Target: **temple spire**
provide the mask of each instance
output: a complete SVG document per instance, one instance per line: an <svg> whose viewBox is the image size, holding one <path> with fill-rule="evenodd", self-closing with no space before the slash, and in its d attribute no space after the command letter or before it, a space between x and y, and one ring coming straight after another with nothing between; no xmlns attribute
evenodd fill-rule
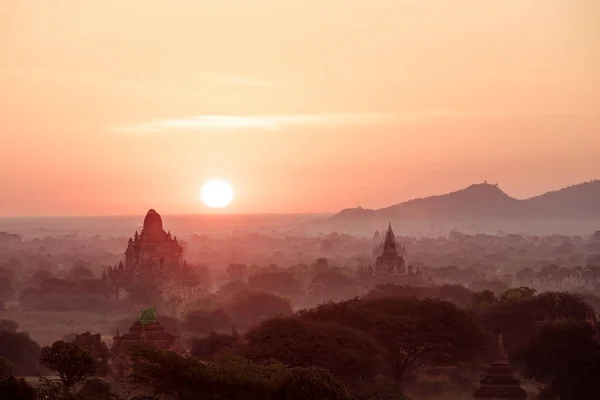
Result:
<svg viewBox="0 0 600 400"><path fill-rule="evenodd" d="M484 379L482 379L480 388L474 394L474 398L479 399L514 400L518 399L523 400L528 397L526 392L521 388L520 383L509 361L503 342L502 334L500 333L498 336L495 354L491 365Z"/></svg>

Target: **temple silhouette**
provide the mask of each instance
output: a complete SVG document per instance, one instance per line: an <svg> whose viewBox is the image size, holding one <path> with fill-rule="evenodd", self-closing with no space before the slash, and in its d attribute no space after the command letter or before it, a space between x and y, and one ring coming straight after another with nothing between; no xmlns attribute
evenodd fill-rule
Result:
<svg viewBox="0 0 600 400"><path fill-rule="evenodd" d="M390 222L382 244L375 248L374 252L377 256L374 271L374 275L381 275L404 274L407 272L403 255L405 254L404 247L397 241Z"/></svg>
<svg viewBox="0 0 600 400"><path fill-rule="evenodd" d="M134 322L127 333L120 335L117 328L116 334L113 338L113 344L110 351L111 355L112 367L114 375L117 380L121 380L127 377L131 371L131 350L137 346L144 345L151 346L160 350L168 350L179 354L183 354L183 350L180 343L179 335L170 334L166 332L164 328L157 318L150 321L143 319L144 311L142 309L142 316Z"/></svg>
<svg viewBox="0 0 600 400"><path fill-rule="evenodd" d="M499 333L496 352L491 365L487 372L486 376L482 379L480 388L475 391L474 395L474 399L514 400L518 399L522 400L527 399L528 395L522 388L513 368L510 363L503 344L502 335Z"/></svg>
<svg viewBox="0 0 600 400"><path fill-rule="evenodd" d="M129 238L125 253L124 261L119 262L117 266L109 268L107 272L103 278L111 281L113 289L113 297L118 301L121 289L125 289L130 285L142 282L150 283L159 286L172 285L186 287L195 286L197 281L189 266L183 258L183 249L176 236L172 237L170 231L165 233L161 216L154 209L150 209L145 216L142 230L140 234L136 231L133 238Z"/></svg>

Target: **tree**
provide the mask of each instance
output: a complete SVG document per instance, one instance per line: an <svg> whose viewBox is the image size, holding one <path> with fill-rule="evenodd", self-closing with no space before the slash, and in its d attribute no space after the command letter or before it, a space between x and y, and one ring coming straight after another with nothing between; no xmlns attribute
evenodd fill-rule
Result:
<svg viewBox="0 0 600 400"><path fill-rule="evenodd" d="M472 298L472 305L476 307L486 306L490 306L495 304L499 300L495 297L494 293L488 290L473 293Z"/></svg>
<svg viewBox="0 0 600 400"><path fill-rule="evenodd" d="M533 269L529 267L526 267L521 269L517 272L515 276L518 281L522 283L528 284L532 283L534 275L534 273Z"/></svg>
<svg viewBox="0 0 600 400"><path fill-rule="evenodd" d="M200 310L196 310L186 315L183 321L184 330L196 333L201 335L219 331L227 330L231 328L232 324L231 320L223 309L212 310L214 311Z"/></svg>
<svg viewBox="0 0 600 400"><path fill-rule="evenodd" d="M83 384L88 377L91 377L96 370L97 365L93 356L89 352L82 350L77 344L61 341L57 341L51 346L46 346L41 349L41 364L57 375L60 382L63 396L66 396L75 386Z"/></svg>
<svg viewBox="0 0 600 400"><path fill-rule="evenodd" d="M202 360L210 360L221 359L232 355L236 352L237 348L240 344L240 338L234 330L234 334L229 335L218 333L210 333L207 337L193 340L190 354Z"/></svg>
<svg viewBox="0 0 600 400"><path fill-rule="evenodd" d="M1 267L0 268L0 278L5 278L9 280L7 281L14 282L15 280L15 271L12 270L7 268Z"/></svg>
<svg viewBox="0 0 600 400"><path fill-rule="evenodd" d="M534 289L529 287L520 287L518 288L513 288L509 289L500 295L500 300L505 301L516 300L533 296L538 292Z"/></svg>
<svg viewBox="0 0 600 400"><path fill-rule="evenodd" d="M0 277L0 300L5 301L10 301L14 300L15 296L15 290L13 286L11 281L6 277Z"/></svg>
<svg viewBox="0 0 600 400"><path fill-rule="evenodd" d="M352 328L333 323L316 323L292 317L276 318L265 321L259 326L246 334L247 346L246 354L252 361L263 362L273 359L293 367L309 367L313 366L327 369L340 379L347 382L373 378L381 369L384 350L367 334Z"/></svg>
<svg viewBox="0 0 600 400"><path fill-rule="evenodd" d="M558 320L542 324L534 336L530 339L528 347L521 353L520 358L525 364L525 376L535 379L542 384L542 393L547 396L564 400L571 400L600 398L600 343L593 336L593 328L585 322L570 320Z"/></svg>
<svg viewBox="0 0 600 400"><path fill-rule="evenodd" d="M530 337L534 334L537 324L542 321L569 318L584 321L592 310L590 306L584 302L580 296L572 293L554 292L545 292L534 296L524 297L510 301L500 302L491 307L475 309L475 316L478 323L490 332L502 333L507 352L512 359L527 345Z"/></svg>
<svg viewBox="0 0 600 400"><path fill-rule="evenodd" d="M34 400L36 397L36 393L33 387L27 383L23 378L17 379L11 376L9 377L0 378L0 399L15 400Z"/></svg>
<svg viewBox="0 0 600 400"><path fill-rule="evenodd" d="M54 278L54 277L51 272L44 270L37 270L39 271L34 272L31 277L31 283L33 283L36 287L40 287L43 282L50 279Z"/></svg>
<svg viewBox="0 0 600 400"><path fill-rule="evenodd" d="M12 363L5 358L4 357L0 357L0 379L9 377L13 375L13 367Z"/></svg>
<svg viewBox="0 0 600 400"><path fill-rule="evenodd" d="M256 322L281 315L291 315L293 311L289 301L275 295L259 292L241 292L234 295L233 299L226 309L226 313L231 319L234 326L240 328L246 328L251 326Z"/></svg>
<svg viewBox="0 0 600 400"><path fill-rule="evenodd" d="M85 279L80 282L81 292L88 293L103 297L108 297L110 293L110 289L105 282L100 279Z"/></svg>
<svg viewBox="0 0 600 400"><path fill-rule="evenodd" d="M40 288L41 294L59 294L65 296L73 296L79 293L78 285L68 280L63 279L51 278L41 283Z"/></svg>
<svg viewBox="0 0 600 400"><path fill-rule="evenodd" d="M118 400L119 398L114 392L110 384L104 380L97 378L92 378L85 381L85 382L81 388L77 393L76 400Z"/></svg>
<svg viewBox="0 0 600 400"><path fill-rule="evenodd" d="M194 400L198 399L213 400L261 400L268 398L270 390L270 380L274 373L281 370L281 366L262 367L251 363L243 359L234 358L223 362L216 362L206 363L192 357L182 357L172 352L158 350L151 347L139 347L132 350L132 357L133 367L129 382L144 396L158 396L162 398L177 400Z"/></svg>
<svg viewBox="0 0 600 400"><path fill-rule="evenodd" d="M294 276L294 274L288 271L274 271L272 272L265 272L252 276L248 280L248 286L257 290L292 297L301 294L302 290L302 285Z"/></svg>
<svg viewBox="0 0 600 400"><path fill-rule="evenodd" d="M301 317L315 321L334 321L370 333L386 351L386 358L397 386L401 389L407 375L422 366L449 366L471 361L484 344L484 335L474 323L470 315L449 302L430 299L408 299L385 297L365 300L358 299L339 303L323 304L312 310L301 312Z"/></svg>
<svg viewBox="0 0 600 400"><path fill-rule="evenodd" d="M16 321L8 319L0 319L0 331L4 331L12 333L16 332L19 326L19 325Z"/></svg>
<svg viewBox="0 0 600 400"><path fill-rule="evenodd" d="M352 398L344 384L335 378L329 371L313 367L299 367L286 370L276 380L275 387L271 394L270 399L275 400L351 400Z"/></svg>
<svg viewBox="0 0 600 400"><path fill-rule="evenodd" d="M89 269L87 265L81 262L76 262L73 267L69 271L69 279L76 282L80 282L87 279L93 279L95 274Z"/></svg>
<svg viewBox="0 0 600 400"><path fill-rule="evenodd" d="M21 332L10 332L0 330L0 357L3 357L13 364L13 371L16 376L27 376L39 374L40 370L39 359L40 349L39 345L31 339L27 333Z"/></svg>
<svg viewBox="0 0 600 400"><path fill-rule="evenodd" d="M101 339L101 334L92 335L90 332L86 332L75 336L73 343L83 350L87 352L93 356L96 362L96 369L94 373L95 376L106 376L110 370L109 365L110 353L108 347Z"/></svg>
<svg viewBox="0 0 600 400"><path fill-rule="evenodd" d="M246 278L248 270L247 266L245 264L235 263L230 263L227 269L227 272L232 280L243 280Z"/></svg>

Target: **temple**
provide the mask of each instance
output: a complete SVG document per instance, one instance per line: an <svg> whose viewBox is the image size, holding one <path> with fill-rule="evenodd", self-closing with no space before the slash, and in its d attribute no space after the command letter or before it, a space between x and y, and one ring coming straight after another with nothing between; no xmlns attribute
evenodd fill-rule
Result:
<svg viewBox="0 0 600 400"><path fill-rule="evenodd" d="M164 230L161 216L154 209L150 209L145 217L141 233L135 232L134 237L129 239L125 253L124 264L122 260L117 266L109 268L107 276L111 281L113 285L115 299L119 299L119 290L135 283L142 281L162 285L168 282L173 282L176 275L183 280L192 276L186 263L183 259L183 249L176 237L171 237L171 233Z"/></svg>
<svg viewBox="0 0 600 400"><path fill-rule="evenodd" d="M170 334L166 332L156 316L156 308L142 310L140 318L136 320L127 333L119 335L118 329L113 339L113 344L111 350L111 356L114 376L118 381L127 377L131 370L130 351L133 348L140 345L150 345L160 350L169 350L178 353L183 352L178 335Z"/></svg>
<svg viewBox="0 0 600 400"><path fill-rule="evenodd" d="M484 379L481 380L481 386L474 394L474 399L489 399L502 400L527 399L528 395L521 387L512 366L509 362L503 343L501 334L499 334L496 353L492 363Z"/></svg>
<svg viewBox="0 0 600 400"><path fill-rule="evenodd" d="M396 238L390 223L382 244L376 248L374 252L377 256L374 273L376 275L406 274L406 270L405 261L403 256L404 250L401 244L397 242Z"/></svg>

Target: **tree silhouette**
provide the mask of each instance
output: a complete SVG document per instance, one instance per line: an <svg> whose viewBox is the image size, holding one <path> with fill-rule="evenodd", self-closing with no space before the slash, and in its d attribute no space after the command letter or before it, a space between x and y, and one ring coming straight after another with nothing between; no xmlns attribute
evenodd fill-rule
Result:
<svg viewBox="0 0 600 400"><path fill-rule="evenodd" d="M600 398L600 342L593 337L593 328L584 322L571 320L559 320L543 324L534 336L530 339L528 348L520 355L520 359L525 363L525 375L535 379L543 385L542 393L550 398L558 398L566 400L572 400Z"/></svg>
<svg viewBox="0 0 600 400"><path fill-rule="evenodd" d="M57 341L51 346L46 346L41 349L41 364L57 375L61 385L63 396L68 395L72 388L81 384L96 371L96 362L93 355L83 350L77 344L61 341Z"/></svg>
<svg viewBox="0 0 600 400"><path fill-rule="evenodd" d="M274 400L304 400L308 399L315 400L351 400L352 398L345 386L330 373L329 371L312 367L305 368L297 367L285 371L276 381L276 386L272 392L269 399Z"/></svg>

